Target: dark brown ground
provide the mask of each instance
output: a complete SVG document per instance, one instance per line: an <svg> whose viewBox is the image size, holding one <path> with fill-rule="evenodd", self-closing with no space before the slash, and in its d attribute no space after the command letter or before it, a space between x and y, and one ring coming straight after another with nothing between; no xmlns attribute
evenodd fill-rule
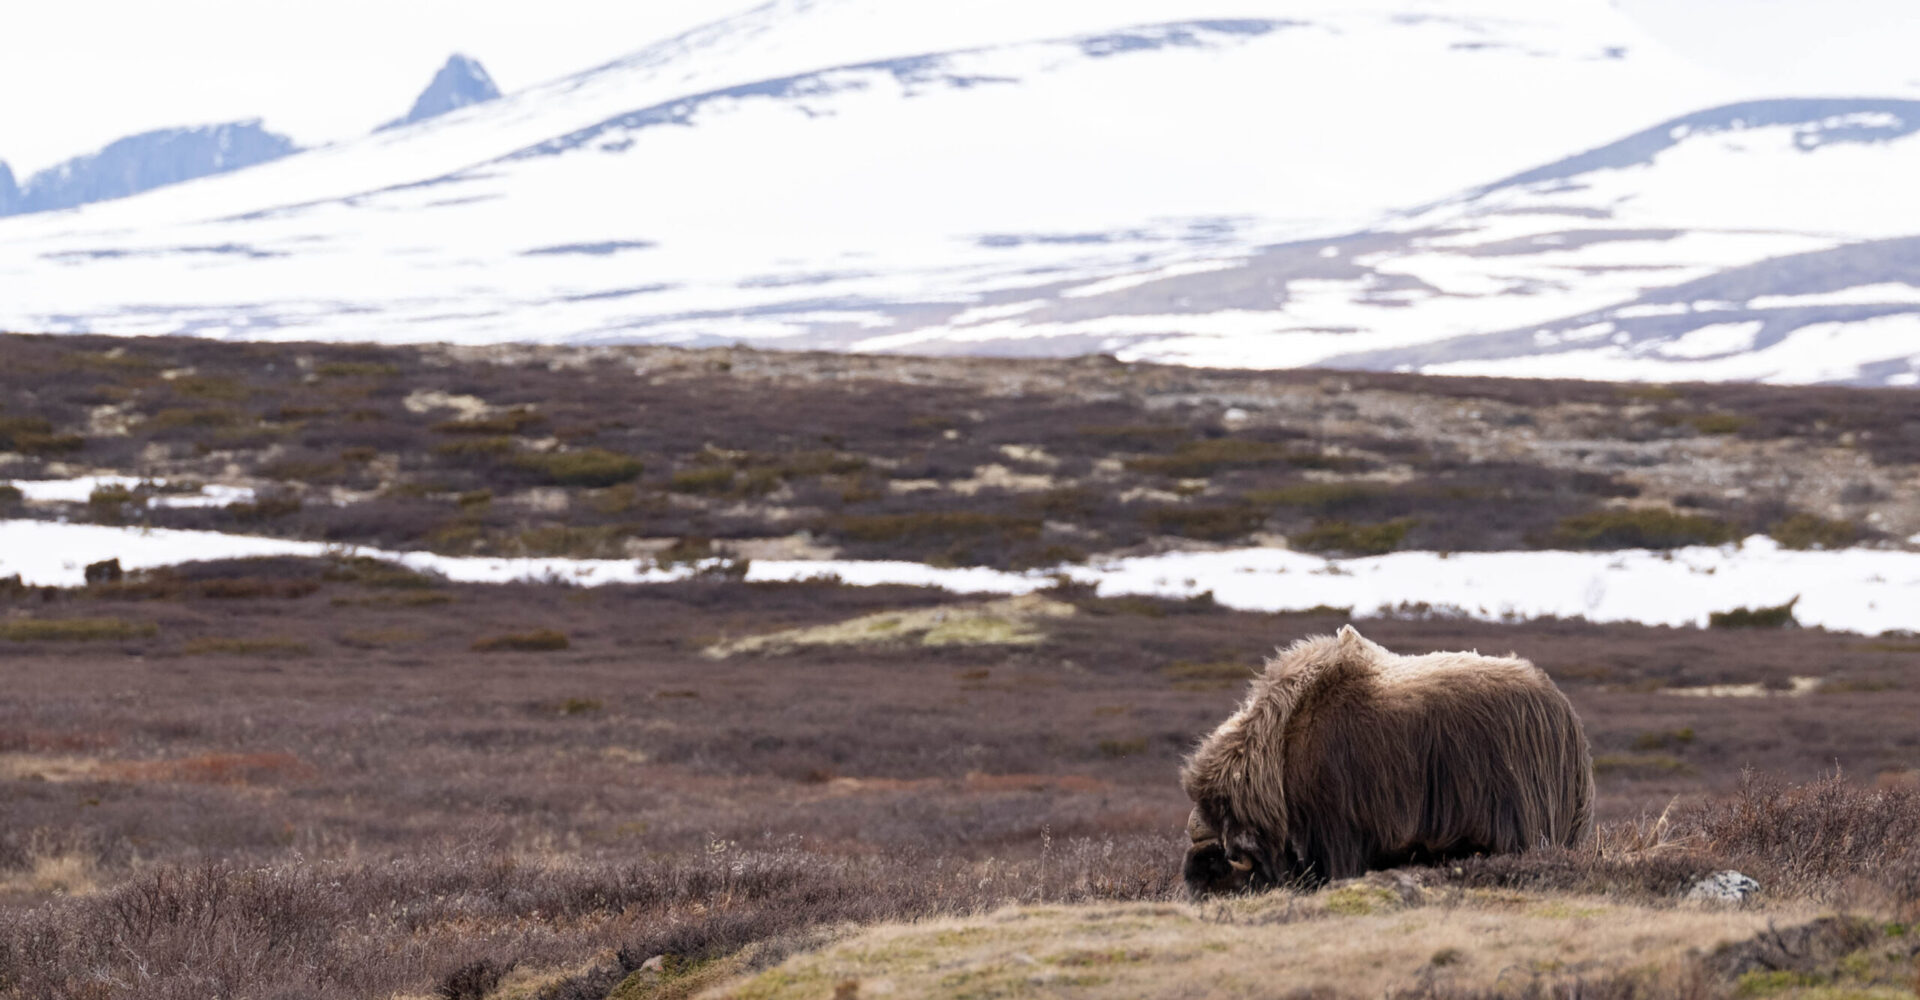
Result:
<svg viewBox="0 0 1920 1000"><path fill-rule="evenodd" d="M196 340L0 336L0 478L38 478L102 472L259 486L263 501L222 509L148 511L139 496L103 495L90 504L20 508L15 515L218 529L464 553L601 556L698 554L711 538L746 555L803 552L1020 567L1175 545L1287 540L1294 547L1332 552L1648 547L1717 543L1763 530L1796 547L1900 540L1920 531L1920 393L1826 388L1659 386L1317 372L1226 372L1083 360L928 359L656 348L476 348L229 344Z"/></svg>
<svg viewBox="0 0 1920 1000"><path fill-rule="evenodd" d="M802 836L817 850L859 853L913 847L970 858L1033 852L1042 837L1165 837L1171 866L1186 807L1174 777L1183 750L1228 713L1265 649L1342 623L1330 616L1249 614L1173 602L1085 599L1035 647L841 647L713 660L698 652L714 640L952 600L928 590L710 582L587 590L537 586L367 586L364 569L279 561L192 568L199 581L171 578L104 592L30 593L0 604L0 629L46 619L89 618L88 628L153 627L152 635L101 641L0 641L0 871L25 869L47 844L80 852L110 871L156 861L402 853L456 841L617 857L695 851L709 840ZM1839 769L1867 783L1920 769L1920 644L1804 630L1724 632L1562 622L1376 621L1358 624L1390 649L1518 651L1553 673L1583 715L1596 752L1605 818L1657 811L1674 795L1731 788L1744 767L1804 780ZM1755 682L1780 686L1807 674L1825 683L1807 696L1685 697L1675 687ZM546 629L566 634L565 651L473 653L476 640ZM212 597L270 587L301 596Z"/></svg>

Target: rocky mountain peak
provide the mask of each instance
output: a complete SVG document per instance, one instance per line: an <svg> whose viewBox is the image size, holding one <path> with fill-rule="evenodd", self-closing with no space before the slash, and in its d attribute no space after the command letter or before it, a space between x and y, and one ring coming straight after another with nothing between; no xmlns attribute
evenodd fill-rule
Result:
<svg viewBox="0 0 1920 1000"><path fill-rule="evenodd" d="M462 107L495 99L502 95L481 62L456 52L450 57L418 97L407 115L385 125L383 129L412 124L442 115Z"/></svg>

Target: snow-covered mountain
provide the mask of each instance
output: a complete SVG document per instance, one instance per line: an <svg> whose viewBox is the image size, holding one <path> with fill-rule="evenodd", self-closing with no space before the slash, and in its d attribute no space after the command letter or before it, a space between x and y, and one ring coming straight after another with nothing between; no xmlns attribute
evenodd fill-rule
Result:
<svg viewBox="0 0 1920 1000"><path fill-rule="evenodd" d="M1660 289L1777 258L1920 230L1893 177L1913 155L1909 108L1901 102L1755 105L1699 114L1740 95L1656 45L1604 0L1052 0L974 0L932 6L899 0L779 0L580 74L337 146L67 214L0 220L0 328L265 338L751 342L871 350L1067 353L1105 349L1136 357L1257 366L1329 362L1472 369L1563 357L1576 374L1593 364L1572 346L1668 359L1650 346L1679 325L1626 325L1627 342L1581 340L1606 309L1659 306ZM1634 137L1569 160L1565 155L1629 133Z"/></svg>
<svg viewBox="0 0 1920 1000"><path fill-rule="evenodd" d="M418 123L470 105L497 99L501 94L497 86L478 60L456 53L450 57L417 98L407 114L379 127L384 130Z"/></svg>
<svg viewBox="0 0 1920 1000"><path fill-rule="evenodd" d="M1920 201L1920 101L1822 99L1745 102L1698 112L1343 236L1272 246L1199 274L1170 276L1092 296L1085 287L984 322L910 332L860 346L908 348L917 340L1028 350L1048 337L1103 343L1137 356L1210 364L1280 367L1313 364L1438 372L1667 380L1704 379L1915 384L1920 376Z"/></svg>
<svg viewBox="0 0 1920 1000"><path fill-rule="evenodd" d="M18 186L10 169L0 161L0 215L53 211L126 196L196 178L233 171L289 155L297 148L289 138L266 130L258 119L213 125L160 129L118 139L96 152L74 158L34 174Z"/></svg>

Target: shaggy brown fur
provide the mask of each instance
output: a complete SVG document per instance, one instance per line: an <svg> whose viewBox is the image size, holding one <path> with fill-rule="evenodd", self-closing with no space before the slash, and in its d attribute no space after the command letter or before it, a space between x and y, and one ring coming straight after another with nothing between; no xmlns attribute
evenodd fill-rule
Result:
<svg viewBox="0 0 1920 1000"><path fill-rule="evenodd" d="M1519 852L1536 846L1580 844L1592 833L1594 792L1588 743L1571 705L1547 676L1526 660L1458 652L1399 657L1347 627L1334 636L1303 639L1271 659L1239 710L1202 742L1183 767L1182 785L1195 803L1185 873L1191 889L1207 892L1346 878L1374 869L1483 853Z"/></svg>

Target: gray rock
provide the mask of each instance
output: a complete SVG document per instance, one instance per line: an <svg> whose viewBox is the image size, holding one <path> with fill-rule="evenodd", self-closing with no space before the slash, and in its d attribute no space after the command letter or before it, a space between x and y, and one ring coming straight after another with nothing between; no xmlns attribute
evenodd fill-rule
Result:
<svg viewBox="0 0 1920 1000"><path fill-rule="evenodd" d="M502 95L481 64L472 58L457 53L452 55L417 99L407 115L381 126L379 130L395 128L433 118L463 107L496 99Z"/></svg>
<svg viewBox="0 0 1920 1000"><path fill-rule="evenodd" d="M136 194L150 189L238 169L279 158L298 150L290 138L265 130L258 119L214 125L157 130L119 139L93 154L77 157L34 174L16 188L11 171L0 165L0 216L57 210Z"/></svg>
<svg viewBox="0 0 1920 1000"><path fill-rule="evenodd" d="M1687 900L1726 903L1741 903L1759 892L1760 886L1757 881L1735 870L1724 870L1712 874L1695 883L1684 895Z"/></svg>

